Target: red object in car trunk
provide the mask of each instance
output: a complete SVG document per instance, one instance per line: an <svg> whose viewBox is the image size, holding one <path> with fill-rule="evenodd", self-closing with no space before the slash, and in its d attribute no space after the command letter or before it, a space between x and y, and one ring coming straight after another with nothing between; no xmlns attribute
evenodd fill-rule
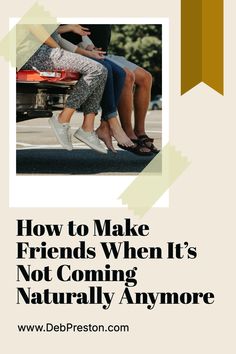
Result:
<svg viewBox="0 0 236 354"><path fill-rule="evenodd" d="M16 80L18 81L31 82L43 82L41 81L48 82L68 81L72 81L79 80L80 76L80 74L76 72L64 71L66 70L44 71L43 72L32 70L21 70L16 73Z"/></svg>

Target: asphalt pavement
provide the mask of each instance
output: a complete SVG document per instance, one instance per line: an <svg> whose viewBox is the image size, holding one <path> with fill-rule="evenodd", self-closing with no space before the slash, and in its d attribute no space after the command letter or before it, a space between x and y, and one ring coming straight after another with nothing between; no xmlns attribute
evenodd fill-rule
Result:
<svg viewBox="0 0 236 354"><path fill-rule="evenodd" d="M51 131L47 118L39 118L17 123L16 128L16 170L17 174L25 174L29 175L34 174L72 175L85 174L114 175L134 175L140 173L156 155L146 156L138 156L132 153L119 149L115 141L114 143L117 153L108 152L108 155L101 154L92 150L77 140L73 140L73 151L67 151L61 148ZM146 131L149 136L155 139L155 146L159 149L161 148L162 126L161 111L148 111L146 121ZM71 121L72 133L82 124L82 113L75 113ZM99 117L96 121L96 126L99 126Z"/></svg>

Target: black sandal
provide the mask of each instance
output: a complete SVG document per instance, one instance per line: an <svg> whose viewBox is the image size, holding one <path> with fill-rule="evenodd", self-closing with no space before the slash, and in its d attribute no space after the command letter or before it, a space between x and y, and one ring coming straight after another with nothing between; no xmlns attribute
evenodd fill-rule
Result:
<svg viewBox="0 0 236 354"><path fill-rule="evenodd" d="M156 154L160 152L161 151L157 149L153 143L154 141L154 139L150 138L145 134L145 135L138 136L138 141L139 139L140 145L141 145L149 149L152 153Z"/></svg>
<svg viewBox="0 0 236 354"><path fill-rule="evenodd" d="M131 141L136 145L126 147L126 146L119 144L117 145L122 149L140 156L148 156L152 155L152 151L147 146L143 145L141 141L138 139L131 139ZM142 151L142 147L143 149L144 147L149 149L149 151Z"/></svg>

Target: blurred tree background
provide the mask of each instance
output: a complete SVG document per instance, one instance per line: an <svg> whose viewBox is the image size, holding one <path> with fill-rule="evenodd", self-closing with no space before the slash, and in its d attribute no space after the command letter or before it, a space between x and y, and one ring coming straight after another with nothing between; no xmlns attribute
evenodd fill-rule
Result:
<svg viewBox="0 0 236 354"><path fill-rule="evenodd" d="M128 25L112 25L112 33L111 42L109 48L110 53L123 56L129 60L144 68L152 74L153 78L152 96L158 94L162 94L162 25Z"/></svg>

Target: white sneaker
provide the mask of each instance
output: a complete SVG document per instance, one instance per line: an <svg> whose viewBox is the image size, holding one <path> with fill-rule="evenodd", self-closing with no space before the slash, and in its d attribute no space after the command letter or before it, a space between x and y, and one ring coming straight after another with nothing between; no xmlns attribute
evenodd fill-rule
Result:
<svg viewBox="0 0 236 354"><path fill-rule="evenodd" d="M107 154L107 150L103 147L97 135L94 131L92 132L87 132L85 131L81 128L80 128L74 133L74 137L81 141L87 145L91 148L101 153L106 154Z"/></svg>
<svg viewBox="0 0 236 354"><path fill-rule="evenodd" d="M64 148L67 150L71 151L73 148L71 141L70 126L68 123L61 123L58 121L58 117L53 115L49 120L49 123L58 141L62 146Z"/></svg>

